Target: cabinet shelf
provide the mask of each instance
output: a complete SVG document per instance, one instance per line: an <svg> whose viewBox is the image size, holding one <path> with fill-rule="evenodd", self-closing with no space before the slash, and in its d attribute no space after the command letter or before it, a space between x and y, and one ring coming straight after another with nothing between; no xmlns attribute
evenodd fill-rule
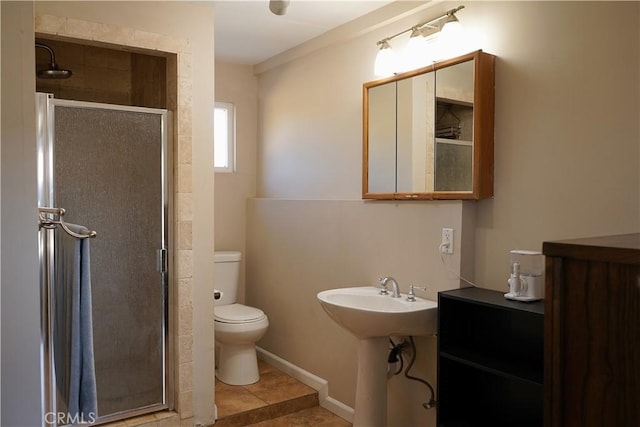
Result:
<svg viewBox="0 0 640 427"><path fill-rule="evenodd" d="M544 306L542 302L527 303L505 300L503 293L479 288L464 288L439 293L438 332L438 426L447 427L478 425L507 426L538 426L542 425L544 322Z"/></svg>
<svg viewBox="0 0 640 427"><path fill-rule="evenodd" d="M455 105L472 109L473 107L473 95L469 95L469 100L456 99L455 97L448 97L436 96L436 104L448 105L447 104L451 105Z"/></svg>
<svg viewBox="0 0 640 427"><path fill-rule="evenodd" d="M513 380L529 382L535 384L542 385L543 374L541 366L525 366L520 363L515 363L503 360L497 360L491 357L487 357L481 354L471 354L467 351L463 349L452 350L448 352L440 349L440 357L446 358L468 366L477 369L483 370L493 374L502 376Z"/></svg>
<svg viewBox="0 0 640 427"><path fill-rule="evenodd" d="M473 146L473 142L469 140L452 139L436 137L435 139L436 143L441 144L449 144L458 145L469 146Z"/></svg>

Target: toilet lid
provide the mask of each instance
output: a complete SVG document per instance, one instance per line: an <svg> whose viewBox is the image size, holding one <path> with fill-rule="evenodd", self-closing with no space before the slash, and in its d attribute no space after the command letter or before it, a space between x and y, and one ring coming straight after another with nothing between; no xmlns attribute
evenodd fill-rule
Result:
<svg viewBox="0 0 640 427"><path fill-rule="evenodd" d="M265 317L264 312L258 308L247 306L240 304L232 304L214 307L214 320L226 323L244 323L259 320Z"/></svg>

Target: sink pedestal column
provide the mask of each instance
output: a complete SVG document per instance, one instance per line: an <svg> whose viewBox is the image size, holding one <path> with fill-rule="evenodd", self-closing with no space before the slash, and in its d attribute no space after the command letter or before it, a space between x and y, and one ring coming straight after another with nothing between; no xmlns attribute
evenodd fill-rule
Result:
<svg viewBox="0 0 640 427"><path fill-rule="evenodd" d="M385 427L387 415L387 371L388 337L360 339L358 345L358 363L355 405L353 427Z"/></svg>

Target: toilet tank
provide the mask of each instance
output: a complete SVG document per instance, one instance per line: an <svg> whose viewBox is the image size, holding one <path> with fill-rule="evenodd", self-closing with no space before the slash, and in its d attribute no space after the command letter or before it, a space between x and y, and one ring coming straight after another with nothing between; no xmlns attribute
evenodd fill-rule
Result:
<svg viewBox="0 0 640 427"><path fill-rule="evenodd" d="M222 297L214 302L217 305L226 305L235 303L237 298L240 260L241 260L241 252L235 251L216 251L214 254L214 280L213 287L217 290L222 292ZM213 289L212 296L213 298Z"/></svg>

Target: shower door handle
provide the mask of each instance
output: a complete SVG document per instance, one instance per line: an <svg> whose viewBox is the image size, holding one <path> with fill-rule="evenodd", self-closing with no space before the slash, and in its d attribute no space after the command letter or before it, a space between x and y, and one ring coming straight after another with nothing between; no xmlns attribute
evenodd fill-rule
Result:
<svg viewBox="0 0 640 427"><path fill-rule="evenodd" d="M167 249L159 249L157 252L157 259L158 271L162 274L166 274L168 269Z"/></svg>

